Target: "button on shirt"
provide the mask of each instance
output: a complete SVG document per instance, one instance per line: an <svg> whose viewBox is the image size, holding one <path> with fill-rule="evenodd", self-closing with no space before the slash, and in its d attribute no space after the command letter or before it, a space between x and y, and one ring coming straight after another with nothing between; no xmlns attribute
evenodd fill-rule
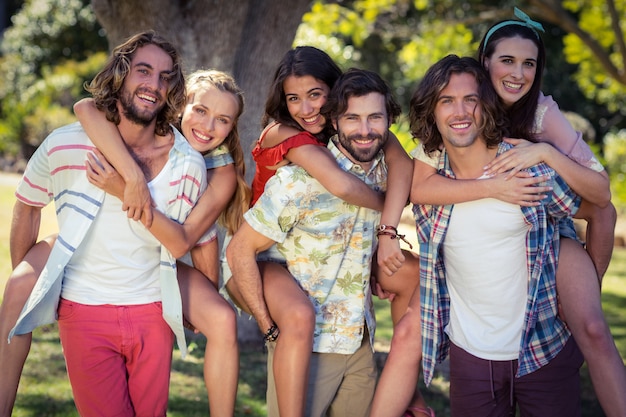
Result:
<svg viewBox="0 0 626 417"><path fill-rule="evenodd" d="M308 295L315 307L316 319L313 351L320 353L352 354L360 347L364 331L364 320L367 325L372 347L375 328L374 314L369 283L376 225L380 218L380 212L351 205L333 195L303 169L295 164L279 168L268 182L264 192L256 204L244 216L246 220L256 231L277 242L277 248L285 257L289 271ZM329 143L328 147L342 169L355 175L376 191L386 190L387 169L382 152L377 155L370 170L366 172L358 165L349 160L333 143L334 138Z"/></svg>
<svg viewBox="0 0 626 417"><path fill-rule="evenodd" d="M105 192L89 183L85 171L86 154L95 148L78 122L58 129L51 133L37 150L29 162L23 177L16 190L16 197L22 202L32 206L43 207L54 199L59 230L59 234L46 264L15 326L9 335L29 333L37 326L55 321L64 269L85 236L101 207ZM206 188L206 169L201 155L192 148L177 130L174 128L174 143L169 153L171 172L168 200L165 215L182 223L186 219L192 208ZM163 316L174 332L182 355L187 353L182 318L182 308L176 273L176 260L165 247L161 245L160 264L160 278ZM204 235L201 241L209 239Z"/></svg>
<svg viewBox="0 0 626 417"><path fill-rule="evenodd" d="M526 375L545 365L558 354L571 335L557 315L556 288L555 276L559 249L559 218L572 216L578 209L581 200L554 171L543 163L527 169L535 176L547 175L553 178L551 194L536 207L521 207L525 220L530 226L526 239L526 262L529 276L525 320L520 343L518 376ZM415 216L418 241L420 245L420 272L423 360L424 381L428 385L432 380L435 363L443 361L448 356L449 340L444 330L450 319L450 300L445 278L446 274L442 250L450 217L453 211L453 205L441 206L415 205L413 211ZM450 178L455 178L449 163L447 152L443 151L437 165L438 172ZM507 143L500 143L498 154L512 148Z"/></svg>

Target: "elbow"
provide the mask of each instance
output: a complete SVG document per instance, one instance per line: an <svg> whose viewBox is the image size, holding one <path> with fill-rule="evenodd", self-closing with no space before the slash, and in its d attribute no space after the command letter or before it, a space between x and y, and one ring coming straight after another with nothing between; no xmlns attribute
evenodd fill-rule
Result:
<svg viewBox="0 0 626 417"><path fill-rule="evenodd" d="M331 186L328 191L335 196L345 201L347 201L355 190L351 188L349 183L344 181L338 181L334 183Z"/></svg>
<svg viewBox="0 0 626 417"><path fill-rule="evenodd" d="M411 187L409 198L411 203L414 204L426 204L421 197L424 195L423 187L418 186L420 185L416 183L413 183Z"/></svg>
<svg viewBox="0 0 626 417"><path fill-rule="evenodd" d="M82 116L84 116L90 107L94 107L94 103L93 103L92 99L86 98L84 98L73 104L73 110L76 116L80 118Z"/></svg>
<svg viewBox="0 0 626 417"><path fill-rule="evenodd" d="M176 244L168 246L168 249L173 256L178 259L184 256L195 246L195 242L191 242L186 239L176 239L179 241Z"/></svg>
<svg viewBox="0 0 626 417"><path fill-rule="evenodd" d="M606 187L606 191L601 194L599 200L596 204L600 207L602 208L613 207L613 210L615 210L614 206L612 205L611 200L612 196L609 187Z"/></svg>
<svg viewBox="0 0 626 417"><path fill-rule="evenodd" d="M589 223L606 230L614 230L617 219L617 212L614 205L610 203L603 207L596 204L593 204L583 200L580 210L580 215L575 217L581 218Z"/></svg>
<svg viewBox="0 0 626 417"><path fill-rule="evenodd" d="M192 246L188 245L177 245L176 247L170 248L169 249L171 253L174 258L178 259L184 256L190 251Z"/></svg>
<svg viewBox="0 0 626 417"><path fill-rule="evenodd" d="M603 180L596 189L599 191L596 197L596 201L593 203L602 208L605 208L609 206L612 206L611 201L611 196L612 198L610 187L610 182L608 177L602 176Z"/></svg>

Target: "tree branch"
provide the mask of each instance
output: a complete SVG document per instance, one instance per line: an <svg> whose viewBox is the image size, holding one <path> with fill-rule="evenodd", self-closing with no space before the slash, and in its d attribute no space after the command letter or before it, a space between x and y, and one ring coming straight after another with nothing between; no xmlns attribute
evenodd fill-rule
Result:
<svg viewBox="0 0 626 417"><path fill-rule="evenodd" d="M620 70L613 64L607 51L597 42L595 38L581 28L576 20L561 6L561 2L552 0L551 1L539 0L529 0L529 2L538 12L533 13L535 17L540 16L542 19L558 26L567 32L572 33L579 37L583 43L587 46L596 57L602 66L610 76L620 83L626 85L626 73ZM615 35L623 42L623 36L620 30ZM619 20L615 11L614 24L618 24ZM622 56L626 59L626 55L622 52ZM612 0L606 1L612 3ZM615 9L613 3L613 10Z"/></svg>

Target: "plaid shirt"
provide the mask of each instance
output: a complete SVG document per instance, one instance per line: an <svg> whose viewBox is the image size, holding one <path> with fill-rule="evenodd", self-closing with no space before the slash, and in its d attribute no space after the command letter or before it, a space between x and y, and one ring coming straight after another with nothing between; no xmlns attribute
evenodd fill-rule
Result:
<svg viewBox="0 0 626 417"><path fill-rule="evenodd" d="M95 148L79 123L74 123L53 131L39 147L29 162L23 177L16 190L16 198L27 205L43 207L54 200L59 228L59 233L46 264L10 336L30 332L37 326L53 322L56 318L56 313L61 290L64 269L85 236L102 205L105 192L88 182L85 170L86 154ZM180 223L184 221L207 186L205 165L200 154L193 149L178 131L174 129L174 143L169 153L171 173L167 206L165 214ZM177 277L176 260L163 245L160 256L160 276L163 316L174 332L182 355L186 355L186 346L180 294Z"/></svg>
<svg viewBox="0 0 626 417"><path fill-rule="evenodd" d="M526 309L522 337L520 341L518 377L528 374L545 365L557 355L568 340L570 333L558 317L555 276L559 249L559 236L558 223L560 218L571 216L578 210L580 199L554 171L544 163L528 169L534 176L547 175L552 178L553 193L537 207L521 207L526 223L530 226L526 237L526 253L528 276L528 288ZM454 205L441 206L415 205L413 211L415 216L420 255L421 306L424 381L428 385L432 381L435 364L441 362L447 357L450 343L444 329L449 322L450 310L450 299L445 279L446 274L442 247ZM447 177L454 178L445 150L439 159L438 172ZM500 143L498 155L512 147L505 143Z"/></svg>
<svg viewBox="0 0 626 417"><path fill-rule="evenodd" d="M352 354L360 347L364 332L364 322L368 327L371 347L373 343L375 324L370 288L371 263L374 245L375 228L380 218L380 212L349 204L331 194L302 168L296 165L288 165L278 169L267 183L265 190L255 205L245 215L246 222L258 232L277 242L276 247L285 258L288 269L311 300L316 312L313 351L320 353ZM380 151L368 173L348 159L331 140L327 146L342 169L357 176L372 188L378 191L386 189L387 169Z"/></svg>

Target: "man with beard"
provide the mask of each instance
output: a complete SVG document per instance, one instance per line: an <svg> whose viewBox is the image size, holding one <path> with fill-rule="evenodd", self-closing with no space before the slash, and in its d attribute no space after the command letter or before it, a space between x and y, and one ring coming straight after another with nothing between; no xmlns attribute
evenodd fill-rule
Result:
<svg viewBox="0 0 626 417"><path fill-rule="evenodd" d="M256 254L275 244L278 250L284 257L288 269L312 303L315 311L315 327L305 416L339 415L367 415L375 386L376 374L372 346L375 327L370 289L370 272L379 212L351 205L334 196L298 165L280 167L267 185L261 198L244 216L245 220L227 248L227 258L241 295L255 317L272 317L266 304ZM339 78L330 93L323 111L338 133L329 140L328 148L341 168L357 176L376 190L385 190L387 170L381 149L387 140L389 126L401 111L385 82L376 74L368 71L351 69ZM274 324L264 337L267 342L279 338L279 330Z"/></svg>
<svg viewBox="0 0 626 417"><path fill-rule="evenodd" d="M80 415L165 416L167 407L172 344L175 335L181 350L185 351L180 294L176 277L176 261L142 224L124 214L121 201L90 183L85 173L85 160L94 147L79 122L55 130L47 137L30 160L17 190L11 234L11 253L14 266L22 260L37 238L42 207L55 200L59 233L45 267L11 334L26 335L39 325L52 322L58 313L59 331L76 405ZM144 32L134 36L114 50L103 70L98 73L87 88L93 95L96 106L107 114L107 118L116 123L126 145L143 169L155 207L182 223L206 187L206 171L202 157L190 147L180 133L171 127L185 100L184 82L178 53L171 44L153 32Z"/></svg>

